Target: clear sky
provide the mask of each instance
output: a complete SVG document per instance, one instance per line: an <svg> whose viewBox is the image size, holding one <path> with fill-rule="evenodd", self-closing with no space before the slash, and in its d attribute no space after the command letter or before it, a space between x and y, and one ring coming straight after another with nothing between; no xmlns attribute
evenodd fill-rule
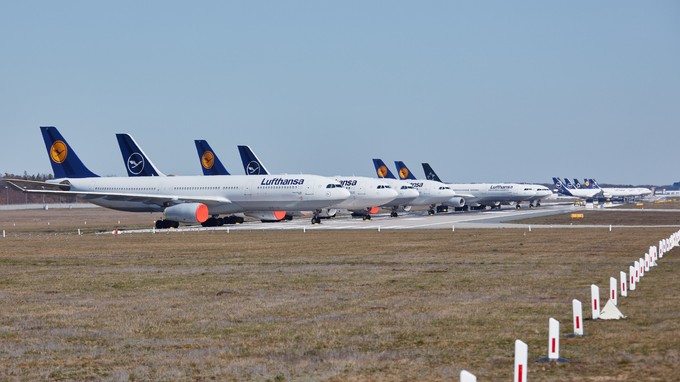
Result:
<svg viewBox="0 0 680 382"><path fill-rule="evenodd" d="M114 133L129 132L163 172L181 175L201 174L193 139L207 139L230 172L243 175L236 144L249 144L272 172L375 176L371 158L405 161L418 177L423 174L420 162L429 162L444 180L453 182L510 181L549 182L552 176L593 177L601 183L668 184L680 179L680 2L674 1L534 1L237 1L5 1L0 4L0 173L52 173L38 126L56 125L84 162L99 175L126 175Z"/></svg>

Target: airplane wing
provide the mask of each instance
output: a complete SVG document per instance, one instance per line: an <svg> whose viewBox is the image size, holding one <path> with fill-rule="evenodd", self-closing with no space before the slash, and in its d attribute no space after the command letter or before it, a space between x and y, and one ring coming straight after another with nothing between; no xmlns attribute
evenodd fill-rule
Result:
<svg viewBox="0 0 680 382"><path fill-rule="evenodd" d="M63 190L37 190L24 188L10 181L6 182L17 190L26 193L73 196L77 196L86 199L91 199L102 198L110 200L144 202L161 205L187 203L203 203L208 205L215 204L228 204L232 202L228 198L216 196L184 196L174 195L152 194L132 193L110 192L77 191ZM56 184L47 183L52 186Z"/></svg>
<svg viewBox="0 0 680 382"><path fill-rule="evenodd" d="M24 184L38 187L61 188L70 186L66 184L49 182L18 179L1 179L12 185L19 188L18 189L22 191L24 189L16 185L18 184Z"/></svg>

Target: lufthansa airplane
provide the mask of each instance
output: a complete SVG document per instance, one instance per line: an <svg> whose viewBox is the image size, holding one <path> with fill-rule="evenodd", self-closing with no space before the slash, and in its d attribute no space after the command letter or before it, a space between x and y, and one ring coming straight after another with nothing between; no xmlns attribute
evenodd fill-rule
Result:
<svg viewBox="0 0 680 382"><path fill-rule="evenodd" d="M163 176L141 177L100 177L87 168L55 127L40 127L56 179L41 184L55 186L56 190L34 190L17 186L18 180L7 182L24 192L43 194L74 195L94 204L117 210L139 212L163 212L164 219L156 222L156 228L177 227L180 222L190 224L203 223L211 216L249 211L317 210L339 203L349 197L349 192L333 179L314 175L248 176Z"/></svg>
<svg viewBox="0 0 680 382"><path fill-rule="evenodd" d="M350 192L350 197L343 201L330 207L329 215L334 215L333 210L343 209L351 212L353 217L360 217L365 220L371 220L371 215L379 211L379 206L392 201L398 197L398 192L392 189L390 185L383 181L372 178L357 176L336 176L331 177L337 181ZM263 174L269 174L266 168L249 146L239 145L238 147L241 157L245 173L248 175Z"/></svg>
<svg viewBox="0 0 680 382"><path fill-rule="evenodd" d="M592 199L602 194L602 190L600 189L580 188L576 188L566 177L564 181L557 177L553 177L552 179L555 186L559 193L568 196L584 199Z"/></svg>
<svg viewBox="0 0 680 382"><path fill-rule="evenodd" d="M128 134L116 134L122 156L127 168L129 176L159 176L164 176L153 164L134 139ZM209 146L206 141L200 141L196 141L197 149L200 142L202 146L206 146L201 157L201 163L205 176L208 171L208 175L230 175ZM286 211L244 211L243 215L258 219L264 222L268 222L279 221L289 216ZM220 226L224 224L241 223L245 220L242 216L234 215L225 217L212 216L202 223L203 227ZM142 163L141 167L139 166L132 172L131 167L138 163ZM129 158L135 158L134 163Z"/></svg>
<svg viewBox="0 0 680 382"><path fill-rule="evenodd" d="M652 194L652 190L647 188L639 187L634 188L612 187L600 187L596 180L592 179L584 179L584 187L581 188L590 189L598 189L602 190L603 196L610 199L615 198L623 198L621 199L640 197L644 196L648 196ZM577 178L574 182L578 183Z"/></svg>
<svg viewBox="0 0 680 382"><path fill-rule="evenodd" d="M428 213L431 215L435 213L435 208L437 208L437 212L447 212L448 206L461 207L466 203L463 198L456 196L455 192L443 183L429 180L417 180L401 161L395 161L397 168L400 180L408 182L412 186L419 192L419 196L412 201L409 205L416 206L429 206ZM390 179L395 177L382 160L378 158L372 160L379 178Z"/></svg>
<svg viewBox="0 0 680 382"><path fill-rule="evenodd" d="M466 205L478 209L483 209L487 206L494 208L500 208L501 204L509 204L514 203L519 210L522 201L530 201L530 208L534 207L534 201L547 197L553 193L544 186L513 183L446 183L459 196L465 198ZM427 163L421 163L427 179L441 181L430 165Z"/></svg>

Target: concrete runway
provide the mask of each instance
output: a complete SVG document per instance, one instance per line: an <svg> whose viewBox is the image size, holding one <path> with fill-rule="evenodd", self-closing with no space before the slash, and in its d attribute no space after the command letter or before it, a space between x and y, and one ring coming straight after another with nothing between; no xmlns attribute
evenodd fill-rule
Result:
<svg viewBox="0 0 680 382"><path fill-rule="evenodd" d="M120 230L119 233L180 232L211 231L228 231L288 230L310 231L327 230L401 230L426 229L443 229L490 228L494 229L503 228L522 228L527 229L529 225L506 223L513 220L556 214L584 211L584 207L575 207L571 204L548 204L541 207L532 209L525 207L519 210L512 207L506 207L500 210L473 211L463 212L452 212L428 216L426 211L421 211L402 213L396 218L389 217L389 213L374 214L371 220L364 220L346 215L340 215L331 219L323 219L321 224L310 224L310 217L299 217L289 221L275 222L271 223L251 222L235 225L225 225L221 227L191 227L181 226L177 229L163 230L146 229L140 230Z"/></svg>

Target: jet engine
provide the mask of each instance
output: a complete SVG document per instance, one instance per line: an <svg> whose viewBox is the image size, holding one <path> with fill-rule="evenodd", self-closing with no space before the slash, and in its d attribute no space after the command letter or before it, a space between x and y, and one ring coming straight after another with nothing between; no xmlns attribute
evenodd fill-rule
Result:
<svg viewBox="0 0 680 382"><path fill-rule="evenodd" d="M454 197L447 201L446 204L452 207L457 208L463 207L465 204L465 199L461 197Z"/></svg>
<svg viewBox="0 0 680 382"><path fill-rule="evenodd" d="M330 218L335 217L337 213L337 209L328 208L326 209L322 209L320 213L317 215L321 218Z"/></svg>
<svg viewBox="0 0 680 382"><path fill-rule="evenodd" d="M200 203L185 203L167 207L164 211L164 219L167 220L192 224L198 223L202 223L208 219L209 215L208 207L204 204Z"/></svg>
<svg viewBox="0 0 680 382"><path fill-rule="evenodd" d="M264 222L270 222L279 221L285 218L287 212L283 211L249 211L244 213L245 215L253 218L258 219Z"/></svg>

